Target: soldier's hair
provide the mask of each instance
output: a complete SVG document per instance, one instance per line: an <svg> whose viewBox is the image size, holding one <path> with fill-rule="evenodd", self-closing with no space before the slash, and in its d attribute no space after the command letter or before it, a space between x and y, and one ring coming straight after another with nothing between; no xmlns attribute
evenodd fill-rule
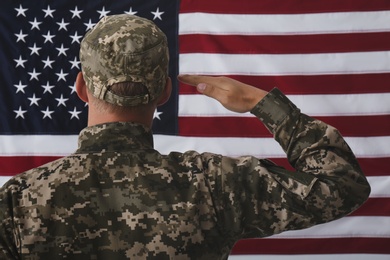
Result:
<svg viewBox="0 0 390 260"><path fill-rule="evenodd" d="M119 82L121 83L116 83L110 86L110 91L118 95L127 96L132 96L143 95L148 93L147 89L142 83L134 82ZM119 113L135 112L138 110L143 110L146 105L130 106L120 106L112 104L100 99L93 97L89 102L94 104L94 105L100 112Z"/></svg>

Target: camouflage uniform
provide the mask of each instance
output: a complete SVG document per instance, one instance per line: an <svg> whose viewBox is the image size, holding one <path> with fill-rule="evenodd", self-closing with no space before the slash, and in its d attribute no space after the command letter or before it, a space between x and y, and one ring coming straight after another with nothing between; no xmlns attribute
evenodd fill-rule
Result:
<svg viewBox="0 0 390 260"><path fill-rule="evenodd" d="M236 241L243 238L270 236L286 230L300 229L342 217L354 210L366 200L370 192L370 187L349 147L336 129L324 123L302 114L280 91L274 89L250 111L269 129L285 151L290 162L296 168L295 172L288 171L266 160L247 156L233 158L215 154L190 151L184 153L174 152L164 156L154 149L151 131L143 126L131 123L109 123L86 128L80 133L78 150L72 155L21 174L11 179L0 191L0 259L7 259L155 259L225 259Z"/></svg>

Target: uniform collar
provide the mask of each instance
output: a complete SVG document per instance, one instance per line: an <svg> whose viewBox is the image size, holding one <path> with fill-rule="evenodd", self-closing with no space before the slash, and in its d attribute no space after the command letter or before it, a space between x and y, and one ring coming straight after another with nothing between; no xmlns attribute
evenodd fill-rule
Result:
<svg viewBox="0 0 390 260"><path fill-rule="evenodd" d="M139 124L128 122L115 122L111 123L105 123L84 128L79 135L77 153L111 151L124 151L138 149L153 149L153 138L151 130L144 126Z"/></svg>

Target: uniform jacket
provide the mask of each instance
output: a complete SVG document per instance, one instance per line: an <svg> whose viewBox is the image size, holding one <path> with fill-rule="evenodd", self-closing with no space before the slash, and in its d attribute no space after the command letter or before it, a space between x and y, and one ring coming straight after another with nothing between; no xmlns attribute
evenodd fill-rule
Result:
<svg viewBox="0 0 390 260"><path fill-rule="evenodd" d="M184 152L172 152L166 155L161 154L153 148L153 138L150 130L141 125L127 122L108 123L85 128L80 132L78 150L73 154L16 176L9 180L0 190L0 259L83 259L226 259L235 242L242 238L265 237L285 231L305 228L343 217L357 208L368 198L370 187L349 147L336 129L304 114L278 90L274 89L254 107L251 113L261 120L284 150L295 171L289 171L275 165L269 160L246 156L234 158L212 153Z"/></svg>

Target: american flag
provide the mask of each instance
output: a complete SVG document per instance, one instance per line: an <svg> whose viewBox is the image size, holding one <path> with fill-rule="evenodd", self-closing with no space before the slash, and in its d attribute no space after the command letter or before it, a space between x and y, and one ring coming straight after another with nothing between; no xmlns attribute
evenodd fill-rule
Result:
<svg viewBox="0 0 390 260"><path fill-rule="evenodd" d="M370 198L360 209L343 219L299 231L286 232L269 238L243 240L237 243L231 254L230 259L368 259L390 259L390 1L386 0L287 0L283 1L267 0L217 0L115 1L31 1L3 0L0 12L0 66L0 183L5 182L10 176L72 152L76 147L77 133L86 123L86 107L77 97L74 91L74 80L80 68L78 57L79 43L85 32L103 16L118 13L132 13L154 20L167 34L170 41L171 62L170 75L174 80L178 73L225 75L268 90L277 86L305 112L338 128L354 151L372 187ZM193 149L235 156L250 154L271 159L289 168L285 155L259 121L248 114L229 113L216 102L196 93L194 89L174 81L175 90L168 104L156 111L154 121L155 147L163 153Z"/></svg>

